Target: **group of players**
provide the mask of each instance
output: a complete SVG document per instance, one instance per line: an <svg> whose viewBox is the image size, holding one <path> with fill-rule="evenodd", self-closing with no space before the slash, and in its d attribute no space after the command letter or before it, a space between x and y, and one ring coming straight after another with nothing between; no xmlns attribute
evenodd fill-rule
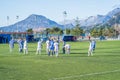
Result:
<svg viewBox="0 0 120 80"><path fill-rule="evenodd" d="M53 56L55 54L57 58L59 54L59 40L55 39L50 39L46 41L46 51L49 57L50 55ZM69 54L70 54L70 45L69 44L65 44L65 43L64 41L63 48L63 53L66 54L64 53Z"/></svg>
<svg viewBox="0 0 120 80"><path fill-rule="evenodd" d="M25 38L24 40L21 38L17 40L11 39L9 42L10 52L12 52L14 47L14 43L17 42L19 45L19 51L21 54L24 50L24 54L28 54L28 49L27 40Z"/></svg>
<svg viewBox="0 0 120 80"><path fill-rule="evenodd" d="M51 56L56 55L57 58L59 55L59 40L58 40L54 38L50 38L52 39L48 39L46 42L46 54L47 52L48 56ZM19 50L20 54L22 52L24 52L24 54L28 54L28 44L25 38L24 40L20 38L20 39L17 40L17 41L19 45ZM93 53L95 49L96 45L96 41L94 40L89 40L90 42L88 52L88 56L93 56ZM63 41L63 49L62 49L64 54L67 53L65 54L70 54L70 46L68 43L67 45L65 41ZM42 46L42 42L44 41L40 40L39 40L37 44L37 47L36 54L41 54ZM13 39L11 39L9 43L10 51L11 53L13 51L15 40Z"/></svg>
<svg viewBox="0 0 120 80"><path fill-rule="evenodd" d="M57 58L59 55L59 40L58 40L55 38L51 38L47 40L46 43L46 54L47 52L48 56L51 56L56 55ZM12 52L14 47L14 43L17 42L19 45L19 51L20 53L24 52L24 54L28 54L28 44L25 38L24 40L21 38L17 40L11 39L9 43L10 51L11 52ZM42 52L41 53L42 48L42 44L43 40L39 40L37 44L37 47L36 54L41 54ZM70 54L70 45L69 44L65 44L65 43L64 41L63 49L63 53Z"/></svg>

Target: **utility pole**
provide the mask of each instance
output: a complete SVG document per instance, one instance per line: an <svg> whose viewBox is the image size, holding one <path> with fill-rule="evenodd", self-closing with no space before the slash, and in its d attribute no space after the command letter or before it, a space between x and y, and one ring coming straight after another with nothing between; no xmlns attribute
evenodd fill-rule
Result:
<svg viewBox="0 0 120 80"><path fill-rule="evenodd" d="M16 17L17 23L19 18L19 16L16 16ZM18 23L17 24L17 32L19 32L18 29Z"/></svg>
<svg viewBox="0 0 120 80"><path fill-rule="evenodd" d="M9 24L9 16L7 16L7 27Z"/></svg>
<svg viewBox="0 0 120 80"><path fill-rule="evenodd" d="M116 28L117 27L116 18L118 17L114 16L113 17L115 21L114 29L115 37L116 38L117 37Z"/></svg>
<svg viewBox="0 0 120 80"><path fill-rule="evenodd" d="M66 22L67 12L65 11L63 12L64 22L64 26L65 28L64 35L66 35Z"/></svg>

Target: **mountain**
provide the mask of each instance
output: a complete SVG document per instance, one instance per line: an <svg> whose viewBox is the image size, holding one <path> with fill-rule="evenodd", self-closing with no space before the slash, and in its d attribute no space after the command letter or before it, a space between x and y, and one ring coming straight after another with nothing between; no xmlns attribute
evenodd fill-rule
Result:
<svg viewBox="0 0 120 80"><path fill-rule="evenodd" d="M3 27L0 27L0 30L7 32L17 32L15 31L23 32L27 30L28 29L33 28L31 29L37 28L44 27L42 28L47 28L56 27L63 28L63 25L61 25L57 23L56 22L49 19L44 16L40 15L33 14L31 15L25 19L12 25Z"/></svg>
<svg viewBox="0 0 120 80"><path fill-rule="evenodd" d="M111 25L112 26L116 24L120 24L120 12L116 14L115 13L114 17L113 17L105 24L107 25Z"/></svg>
<svg viewBox="0 0 120 80"><path fill-rule="evenodd" d="M34 29L41 28L45 28L58 27L62 29L66 28L64 27L68 28L72 28L76 25L76 21L74 19L72 20L68 20L64 23L65 22L61 22L61 24L56 23L56 22L49 19L45 17L46 16L31 14L33 15L31 15L25 19L12 25L8 26L0 27L0 31L11 32L17 32L15 31L23 32L31 28ZM113 10L109 12L105 15L101 15L91 16L86 19L80 20L79 21L80 24L83 29L89 29L95 26L95 25L99 25L104 24L113 25L114 22L112 21L114 20L113 16L119 17L115 15L120 13L120 8L117 8ZM118 21L119 21L119 19L115 19ZM65 24L65 26L61 25L64 24Z"/></svg>
<svg viewBox="0 0 120 80"><path fill-rule="evenodd" d="M109 12L107 12L109 13L105 15L101 15L93 16L89 17L82 22L81 23L82 26L93 26L99 24L104 24L108 22L109 20L113 18L113 16L117 14L118 13L120 13L120 8L117 8L113 10Z"/></svg>
<svg viewBox="0 0 120 80"><path fill-rule="evenodd" d="M96 16L91 16L84 20L83 20L80 22L81 26L91 26L102 23L104 18L104 16L102 15L98 15Z"/></svg>
<svg viewBox="0 0 120 80"><path fill-rule="evenodd" d="M117 8L109 12L105 15L101 15L91 16L85 19L79 20L81 26L90 27L92 28L94 25L103 24L107 23L109 20L113 18L113 16L114 16L118 13L120 13L120 8ZM75 25L75 20L67 20L67 24L71 24Z"/></svg>

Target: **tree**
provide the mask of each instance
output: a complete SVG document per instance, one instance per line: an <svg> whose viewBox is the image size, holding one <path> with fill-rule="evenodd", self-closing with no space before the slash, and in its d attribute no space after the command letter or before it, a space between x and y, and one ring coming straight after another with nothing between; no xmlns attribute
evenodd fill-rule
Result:
<svg viewBox="0 0 120 80"><path fill-rule="evenodd" d="M66 34L70 34L70 29L67 28L66 30Z"/></svg>
<svg viewBox="0 0 120 80"><path fill-rule="evenodd" d="M110 28L109 29L109 35L107 36L111 37L114 37L115 35L115 31L113 27L112 27Z"/></svg>
<svg viewBox="0 0 120 80"><path fill-rule="evenodd" d="M47 37L50 32L50 28L46 28L45 32L46 30L46 35Z"/></svg>
<svg viewBox="0 0 120 80"><path fill-rule="evenodd" d="M104 36L108 36L109 34L109 27L105 27L107 28L103 29L103 34Z"/></svg>
<svg viewBox="0 0 120 80"><path fill-rule="evenodd" d="M81 36L79 35L83 34L83 29L80 28L80 22L78 16L75 20L76 24L74 28L71 30L71 34L78 36Z"/></svg>
<svg viewBox="0 0 120 80"><path fill-rule="evenodd" d="M58 27L55 27L51 28L47 28L46 31L47 33L52 34L63 34L63 30Z"/></svg>
<svg viewBox="0 0 120 80"><path fill-rule="evenodd" d="M33 33L33 29L31 28L27 30L27 32L32 33Z"/></svg>
<svg viewBox="0 0 120 80"><path fill-rule="evenodd" d="M98 36L103 36L103 28L101 27L98 32Z"/></svg>
<svg viewBox="0 0 120 80"><path fill-rule="evenodd" d="M56 32L60 31L60 28L58 27L54 27L52 28L54 32Z"/></svg>
<svg viewBox="0 0 120 80"><path fill-rule="evenodd" d="M61 35L63 34L63 30L61 29L59 32L60 36Z"/></svg>
<svg viewBox="0 0 120 80"><path fill-rule="evenodd" d="M83 29L81 29L81 28L77 26L75 27L71 30L71 34L78 36L81 36L79 35L83 34Z"/></svg>
<svg viewBox="0 0 120 80"><path fill-rule="evenodd" d="M97 36L98 38L98 32L96 28L93 28L90 33L91 33L92 36L96 38Z"/></svg>

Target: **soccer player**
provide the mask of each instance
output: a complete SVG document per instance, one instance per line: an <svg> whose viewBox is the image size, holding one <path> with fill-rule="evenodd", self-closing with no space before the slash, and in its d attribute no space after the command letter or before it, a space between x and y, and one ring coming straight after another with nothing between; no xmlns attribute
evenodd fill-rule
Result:
<svg viewBox="0 0 120 80"><path fill-rule="evenodd" d="M65 47L66 43L67 42L63 41L63 46L62 51L63 49L63 54L65 54Z"/></svg>
<svg viewBox="0 0 120 80"><path fill-rule="evenodd" d="M14 47L15 40L13 39L12 38L9 42L10 52L12 52Z"/></svg>
<svg viewBox="0 0 120 80"><path fill-rule="evenodd" d="M53 39L51 40L50 41L50 51L48 55L50 56L51 51L52 53L52 57L54 54L54 43Z"/></svg>
<svg viewBox="0 0 120 80"><path fill-rule="evenodd" d="M90 40L90 42L88 52L88 56L91 56L89 55L93 56L94 43L94 42Z"/></svg>
<svg viewBox="0 0 120 80"><path fill-rule="evenodd" d="M49 38L46 42L46 52L49 56L50 50L50 40Z"/></svg>
<svg viewBox="0 0 120 80"><path fill-rule="evenodd" d="M93 47L93 51L95 51L96 45L96 41L94 39L92 42Z"/></svg>
<svg viewBox="0 0 120 80"><path fill-rule="evenodd" d="M38 42L36 54L40 54L39 53L41 54L42 42L39 40Z"/></svg>
<svg viewBox="0 0 120 80"><path fill-rule="evenodd" d="M68 44L65 45L66 54L70 54L70 45Z"/></svg>
<svg viewBox="0 0 120 80"><path fill-rule="evenodd" d="M54 50L55 52L57 58L59 53L59 51L58 53L59 49L59 43L56 41L55 41L54 46Z"/></svg>
<svg viewBox="0 0 120 80"><path fill-rule="evenodd" d="M24 42L21 37L18 41L19 47L19 51L20 53L23 52L23 48Z"/></svg>
<svg viewBox="0 0 120 80"><path fill-rule="evenodd" d="M24 45L24 54L28 54L28 47L26 39L25 38Z"/></svg>

